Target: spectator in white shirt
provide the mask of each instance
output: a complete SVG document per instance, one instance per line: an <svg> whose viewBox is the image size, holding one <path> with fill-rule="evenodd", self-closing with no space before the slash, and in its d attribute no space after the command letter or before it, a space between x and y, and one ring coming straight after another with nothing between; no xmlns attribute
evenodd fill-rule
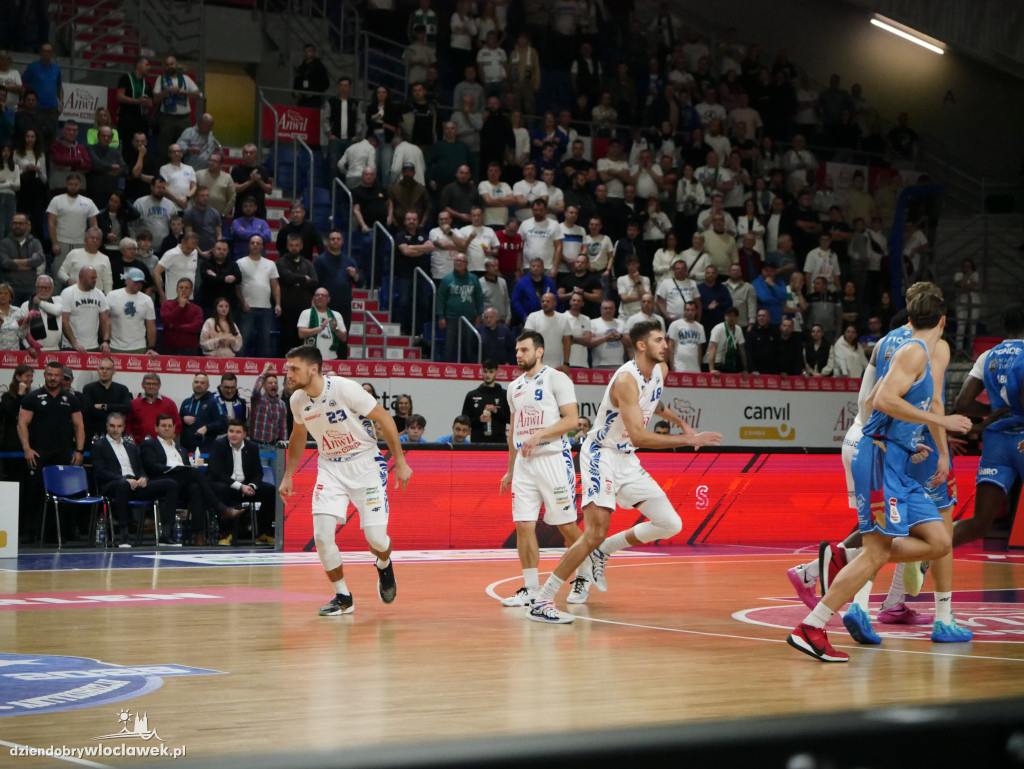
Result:
<svg viewBox="0 0 1024 769"><path fill-rule="evenodd" d="M169 146L168 153L170 162L160 168L160 176L167 181L167 195L180 211L184 211L194 195L197 188L197 181L195 169L182 162L183 152L181 146L175 143Z"/></svg>
<svg viewBox="0 0 1024 769"><path fill-rule="evenodd" d="M105 297L101 291L96 288L97 276L96 269L89 267L84 267L80 270L78 283L68 287L61 293L62 321L62 328L68 347L82 353L98 350L104 353L110 353L110 325L109 308Z"/></svg>
<svg viewBox="0 0 1024 769"><path fill-rule="evenodd" d="M524 325L524 330L534 330L541 334L545 341L545 363L553 368L566 369L571 345L571 339L569 325L564 315L556 311L557 301L555 294L548 292L541 297L541 309L532 313L528 316Z"/></svg>
<svg viewBox="0 0 1024 769"><path fill-rule="evenodd" d="M378 138L371 130L364 139L349 146L345 151L337 165L338 170L345 180L346 187L353 189L359 186L362 181L363 170L367 168L376 168L377 162L377 151Z"/></svg>
<svg viewBox="0 0 1024 769"><path fill-rule="evenodd" d="M703 325L696 320L698 309L696 302L685 302L683 316L671 323L666 333L669 345L668 361L671 370L678 372L693 373L700 373L703 354L703 346L706 342L706 334Z"/></svg>
<svg viewBox="0 0 1024 769"><path fill-rule="evenodd" d="M672 264L672 275L658 284L656 291L656 298L658 310L665 319L668 325L682 317L686 303L693 302L697 307L697 318L700 318L700 295L699 288L695 281L689 276L685 261L678 259Z"/></svg>
<svg viewBox="0 0 1024 769"><path fill-rule="evenodd" d="M84 246L71 251L57 272L57 279L65 288L78 282L77 277L82 267L91 267L96 270L98 278L97 282L99 290L106 294L112 290L113 286L112 272L109 257L100 250L102 239L102 231L96 227L90 227L86 232Z"/></svg>
<svg viewBox="0 0 1024 769"><path fill-rule="evenodd" d="M843 290L840 281L840 267L837 255L831 249L831 236L824 232L819 239L819 247L811 250L806 257L804 267L805 285L813 285L815 278L823 277L837 292Z"/></svg>

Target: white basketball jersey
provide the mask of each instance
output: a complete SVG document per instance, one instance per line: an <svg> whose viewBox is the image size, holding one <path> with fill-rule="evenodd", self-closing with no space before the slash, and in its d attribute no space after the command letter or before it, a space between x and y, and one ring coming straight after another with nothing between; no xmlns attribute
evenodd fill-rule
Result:
<svg viewBox="0 0 1024 769"><path fill-rule="evenodd" d="M316 443L321 456L334 460L347 460L378 450L372 423L367 415L378 405L377 401L355 381L337 376L324 377L324 387L319 396L314 399L301 389L291 394L290 405L295 422L303 424Z"/></svg>
<svg viewBox="0 0 1024 769"><path fill-rule="evenodd" d="M573 384L569 377L561 371L545 366L534 378L523 374L509 386L507 397L511 412L512 445L519 451L523 444L534 432L553 425L561 419L560 407L577 402ZM534 455L558 454L570 448L568 438L564 435L557 438L541 442L535 447Z"/></svg>
<svg viewBox="0 0 1024 769"><path fill-rule="evenodd" d="M643 427L646 427L658 406L663 390L663 379L660 365L655 366L650 379L645 379L633 360L617 369L606 389L597 413L592 430L588 434L587 439L602 447L609 448L625 453L633 453L635 449L626 429L618 409L611 404L611 388L619 376L624 374L635 378L639 392L639 406L642 412Z"/></svg>

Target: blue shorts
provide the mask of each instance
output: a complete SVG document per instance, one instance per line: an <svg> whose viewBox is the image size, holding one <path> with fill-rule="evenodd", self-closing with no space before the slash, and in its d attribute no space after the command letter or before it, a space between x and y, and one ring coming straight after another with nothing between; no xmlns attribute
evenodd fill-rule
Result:
<svg viewBox="0 0 1024 769"><path fill-rule="evenodd" d="M1024 440L1024 430L1013 432L994 432L986 430L982 437L983 441L981 458L979 464L975 484L992 483L1000 487L1004 492L1009 493L1016 479L1024 476L1024 454L1021 450L1021 445Z"/></svg>
<svg viewBox="0 0 1024 769"><path fill-rule="evenodd" d="M924 443L932 450L922 462L915 464L911 463L910 475L913 479L920 483L929 499L933 502L938 510L943 510L955 505L957 501L957 488L952 463L946 481L934 487L929 484L937 469L938 465L938 453L934 441L929 431L925 431Z"/></svg>
<svg viewBox="0 0 1024 769"><path fill-rule="evenodd" d="M859 529L862 534L879 533L893 537L907 537L911 528L923 523L943 520L935 504L929 499L922 485L911 476L909 455L905 450L865 436L858 444L851 465L855 488Z"/></svg>

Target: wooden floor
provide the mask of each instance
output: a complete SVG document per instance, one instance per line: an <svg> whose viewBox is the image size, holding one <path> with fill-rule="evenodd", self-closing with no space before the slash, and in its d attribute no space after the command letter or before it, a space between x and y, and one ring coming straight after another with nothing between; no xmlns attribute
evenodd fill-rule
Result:
<svg viewBox="0 0 1024 769"><path fill-rule="evenodd" d="M246 553L125 554L24 557L0 563L0 745L85 746L120 729L119 712L143 713L167 746L186 746L189 759L329 749L438 738L507 735L841 710L888 704L937 703L1024 695L1024 557L963 553L956 563L955 613L978 634L972 644L937 645L925 640L930 627L911 629L875 625L885 635L882 647L858 647L834 619L832 641L853 655L849 665L823 665L784 644L788 629L807 613L792 596L784 570L807 557L809 550L733 548L689 548L615 555L608 569L609 591L572 610L579 620L569 626L544 626L528 621L520 609L503 609L496 600L522 584L514 552L396 554L398 600L387 607L375 595L376 574L365 555L349 558L346 576L355 598L355 614L320 618L316 610L332 593L313 554L253 553L250 565L226 565L247 558ZM163 678L163 686L133 699L39 715L9 704L9 673L35 669L29 663L46 655L83 657L121 666L182 665L219 673ZM1 766L44 766L53 761L24 758ZM139 759L96 758L93 765L127 765ZM888 571L876 586L875 609L888 585ZM552 567L554 555L544 556L541 573Z"/></svg>

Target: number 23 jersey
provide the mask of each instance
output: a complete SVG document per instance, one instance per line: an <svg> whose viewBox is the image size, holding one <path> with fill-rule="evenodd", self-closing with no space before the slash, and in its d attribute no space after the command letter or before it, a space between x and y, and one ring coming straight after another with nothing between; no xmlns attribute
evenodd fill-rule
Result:
<svg viewBox="0 0 1024 769"><path fill-rule="evenodd" d="M318 397L312 397L300 389L291 395L290 404L295 422L303 424L316 442L321 456L329 459L346 461L370 452L377 453L378 449L371 420L367 415L378 405L377 401L356 382L343 377L327 376L324 380L324 388Z"/></svg>

